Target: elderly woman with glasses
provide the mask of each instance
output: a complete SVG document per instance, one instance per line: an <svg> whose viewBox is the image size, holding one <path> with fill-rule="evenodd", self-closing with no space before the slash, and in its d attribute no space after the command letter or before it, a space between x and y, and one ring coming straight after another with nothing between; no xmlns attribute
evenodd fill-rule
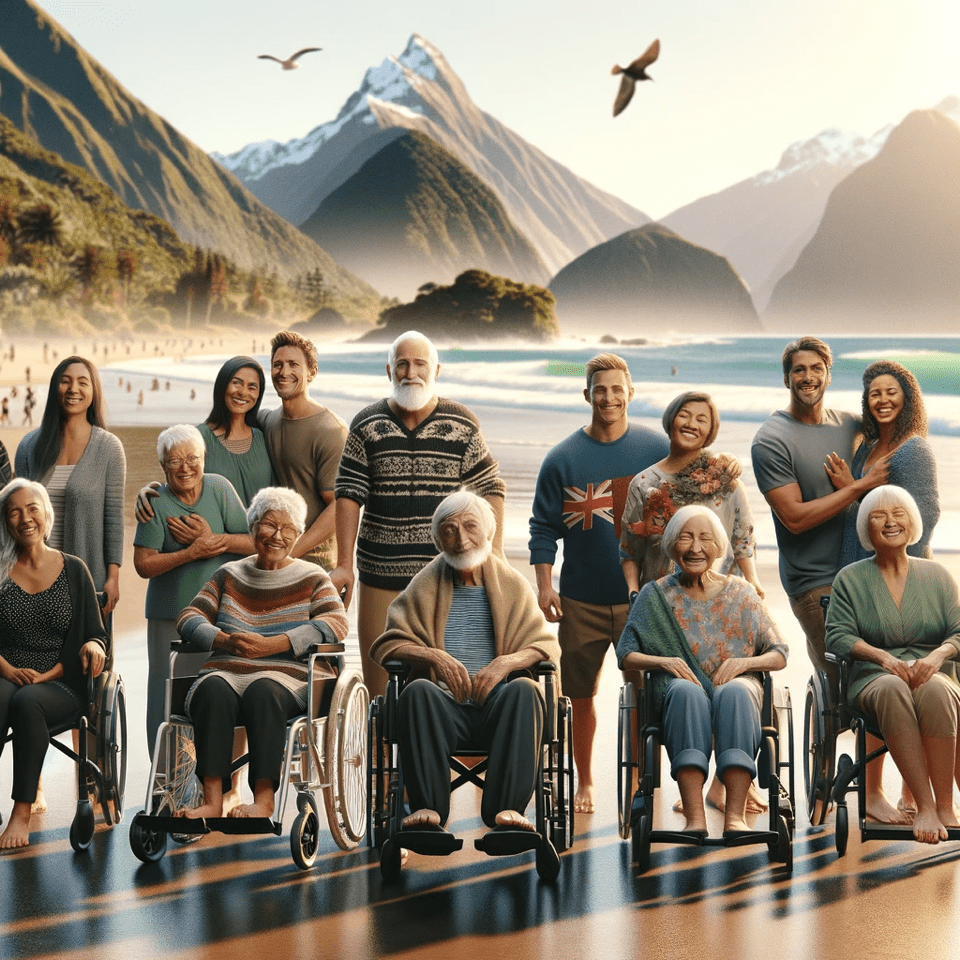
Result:
<svg viewBox="0 0 960 960"><path fill-rule="evenodd" d="M178 619L177 626L182 638L211 652L187 698L186 707L194 722L198 775L202 779L204 794L202 805L177 811L184 817L220 817L224 811L223 783L229 777L235 726L245 725L250 754L248 777L255 801L228 810L232 817L270 817L273 813L288 720L303 713L307 703L307 658L313 644L341 642L349 627L342 603L326 572L315 564L289 556L305 527L306 503L295 491L267 486L254 496L246 515L256 554L218 568Z"/></svg>
<svg viewBox="0 0 960 960"><path fill-rule="evenodd" d="M139 576L150 580L146 593L147 643L148 647L147 738L151 751L164 716L164 694L171 642L180 639L175 624L181 610L191 603L202 585L221 564L253 552L243 505L230 482L217 474L204 474L205 446L196 426L181 424L167 428L158 437L157 454L166 479L154 504L154 516L147 522L139 522L134 541L134 566Z"/></svg>

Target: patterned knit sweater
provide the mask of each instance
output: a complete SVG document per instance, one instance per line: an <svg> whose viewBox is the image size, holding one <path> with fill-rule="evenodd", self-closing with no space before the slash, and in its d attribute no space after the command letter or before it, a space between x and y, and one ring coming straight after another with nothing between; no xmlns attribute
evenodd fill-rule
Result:
<svg viewBox="0 0 960 960"><path fill-rule="evenodd" d="M177 628L182 638L206 650L211 650L219 633L249 632L268 637L287 634L292 649L269 657L249 659L221 650L215 650L201 672L201 679L215 671L239 691L258 677L267 676L282 684L299 698L304 698L308 671L304 660L313 644L343 641L348 631L347 616L332 584L323 568L299 559L276 571L257 568L255 555L225 564L214 572L190 605L179 614Z"/></svg>
<svg viewBox="0 0 960 960"><path fill-rule="evenodd" d="M355 416L344 448L335 489L336 498L349 498L364 507L357 543L357 565L360 582L383 589L400 590L438 553L431 536L431 519L437 506L448 495L466 486L481 497L506 495L497 462L492 458L475 416L464 405L440 398L433 413L411 432L392 411L386 399L364 408Z"/></svg>

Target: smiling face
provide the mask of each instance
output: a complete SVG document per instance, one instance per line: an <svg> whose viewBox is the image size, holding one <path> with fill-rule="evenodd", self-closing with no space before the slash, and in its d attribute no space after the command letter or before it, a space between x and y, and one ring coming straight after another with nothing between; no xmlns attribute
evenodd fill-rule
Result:
<svg viewBox="0 0 960 960"><path fill-rule="evenodd" d="M258 372L251 367L243 367L232 376L225 389L224 400L227 410L232 416L243 417L254 407L260 394L260 382Z"/></svg>
<svg viewBox="0 0 960 960"><path fill-rule="evenodd" d="M190 497L198 494L202 484L204 465L204 449L188 442L173 445L160 462L165 474L166 482L171 492L180 499L189 501Z"/></svg>
<svg viewBox="0 0 960 960"><path fill-rule="evenodd" d="M882 374L872 380L867 391L867 398L868 408L879 426L889 425L894 423L903 409L905 400L904 392L896 378L888 374Z"/></svg>
<svg viewBox="0 0 960 960"><path fill-rule="evenodd" d="M257 555L257 566L263 569L275 569L285 564L294 545L299 538L300 532L288 512L277 510L269 510L262 516L254 538L254 544Z"/></svg>
<svg viewBox="0 0 960 960"><path fill-rule="evenodd" d="M633 396L633 387L628 385L626 376L622 370L612 369L600 369L593 376L590 389L584 391L585 399L591 404L593 425L611 428L626 423L628 415L628 405Z"/></svg>
<svg viewBox="0 0 960 960"><path fill-rule="evenodd" d="M868 517L868 535L871 543L877 552L906 550L912 538L912 524L909 512L902 505L892 503L885 505L879 505L870 510Z"/></svg>
<svg viewBox="0 0 960 960"><path fill-rule="evenodd" d="M693 577L700 577L709 570L720 555L720 551L711 522L704 516L694 516L685 523L674 545L674 558L684 574Z"/></svg>
<svg viewBox="0 0 960 960"><path fill-rule="evenodd" d="M696 400L683 405L676 415L671 428L670 439L671 447L678 452L698 451L703 448L712 429L712 413L708 404Z"/></svg>
<svg viewBox="0 0 960 960"><path fill-rule="evenodd" d="M77 362L68 365L62 373L58 387L58 399L61 410L66 417L81 416L85 417L94 397L94 388L90 371L85 364Z"/></svg>
<svg viewBox="0 0 960 960"><path fill-rule="evenodd" d="M271 364L271 376L274 387L281 400L291 400L306 393L310 383L316 374L315 370L311 370L304 353L298 346L281 346L274 352Z"/></svg>
<svg viewBox="0 0 960 960"><path fill-rule="evenodd" d="M7 500L5 519L8 531L20 550L27 548L43 541L47 525L47 518L44 505L38 493L29 487L21 487L13 492Z"/></svg>
<svg viewBox="0 0 960 960"><path fill-rule="evenodd" d="M825 391L830 382L830 371L822 356L814 351L801 350L796 352L792 357L790 370L785 379L785 384L790 389L791 402L798 410L811 409L822 403Z"/></svg>
<svg viewBox="0 0 960 960"><path fill-rule="evenodd" d="M429 345L419 338L402 341L397 347L393 366L386 364L387 375L391 378L393 399L404 410L415 412L427 406L435 395L435 380L440 368L438 364L433 364Z"/></svg>
<svg viewBox="0 0 960 960"><path fill-rule="evenodd" d="M469 570L481 565L488 557L492 548L492 541L487 538L483 520L471 511L464 511L446 519L440 524L437 533L445 559L450 565L459 570Z"/></svg>

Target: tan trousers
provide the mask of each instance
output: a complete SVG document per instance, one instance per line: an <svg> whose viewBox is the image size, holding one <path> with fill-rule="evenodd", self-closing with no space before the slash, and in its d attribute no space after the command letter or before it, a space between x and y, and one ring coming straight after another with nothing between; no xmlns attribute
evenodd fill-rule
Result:
<svg viewBox="0 0 960 960"><path fill-rule="evenodd" d="M387 673L371 660L369 653L371 647L376 640L384 632L388 606L398 596L400 591L382 589L359 583L357 592L358 634L364 679L370 694L371 699L386 692Z"/></svg>

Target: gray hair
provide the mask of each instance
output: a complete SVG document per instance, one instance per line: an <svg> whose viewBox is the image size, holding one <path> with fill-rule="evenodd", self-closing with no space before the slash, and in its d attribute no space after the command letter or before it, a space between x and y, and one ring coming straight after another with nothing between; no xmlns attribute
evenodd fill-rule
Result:
<svg viewBox="0 0 960 960"><path fill-rule="evenodd" d="M388 363L393 371L396 361L396 356L400 345L405 342L415 340L426 344L428 348L431 367L436 368L439 363L439 356L436 348L430 339L418 331L411 330L402 334L395 340L391 344L388 350Z"/></svg>
<svg viewBox="0 0 960 960"><path fill-rule="evenodd" d="M261 522L266 513L273 511L286 514L301 535L305 529L307 506L305 500L299 493L288 488L280 487L265 487L258 491L251 501L246 513L248 528L251 536L255 536Z"/></svg>
<svg viewBox="0 0 960 960"><path fill-rule="evenodd" d="M483 526L486 540L491 541L496 533L496 520L493 510L487 501L469 490L461 490L447 496L437 507L432 517L431 528L432 538L438 549L442 549L439 533L441 526L445 521L462 514L470 514L479 520Z"/></svg>
<svg viewBox="0 0 960 960"><path fill-rule="evenodd" d="M27 488L37 495L44 513L43 537L46 541L53 527L54 515L47 489L40 483L22 477L13 479L0 490L0 542L0 588L4 585L9 575L10 570L17 560L17 543L8 528L6 520L7 505L12 494L20 489Z"/></svg>
<svg viewBox="0 0 960 960"><path fill-rule="evenodd" d="M918 506L909 492L899 486L887 484L876 487L865 496L860 504L856 522L856 531L861 544L867 551L876 551L869 537L869 514L875 509L891 507L902 507L907 513L910 530L909 545L917 543L923 534L923 522Z"/></svg>
<svg viewBox="0 0 960 960"><path fill-rule="evenodd" d="M206 448L202 436L195 426L187 424L179 424L168 427L159 434L157 442L157 452L158 458L162 463L174 447L184 444L189 444L197 449L198 453L205 458Z"/></svg>
<svg viewBox="0 0 960 960"><path fill-rule="evenodd" d="M729 538L721 522L715 513L707 507L701 505L691 504L682 507L676 511L667 524L661 539L661 549L665 555L675 560L674 552L676 543L686 524L695 517L704 517L709 520L719 552L719 557L725 555L729 547Z"/></svg>

